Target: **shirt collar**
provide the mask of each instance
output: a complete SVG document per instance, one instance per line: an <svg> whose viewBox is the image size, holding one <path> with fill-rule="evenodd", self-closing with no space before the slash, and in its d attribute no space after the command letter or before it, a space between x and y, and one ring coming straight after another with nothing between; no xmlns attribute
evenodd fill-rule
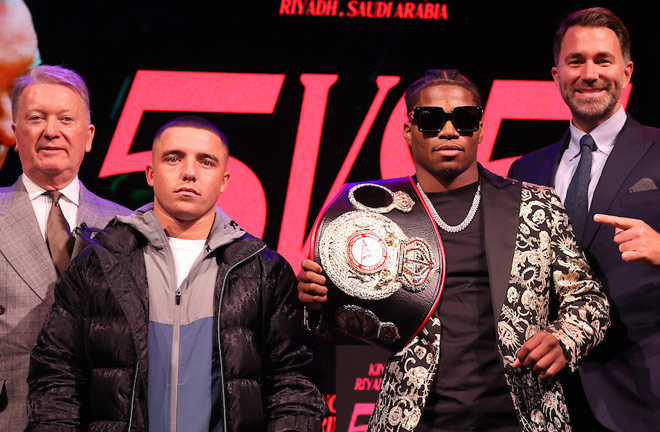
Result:
<svg viewBox="0 0 660 432"><path fill-rule="evenodd" d="M592 137L598 147L598 151L603 153L609 156L614 146L616 138L623 127L627 119L626 113L622 105L617 112L589 133ZM573 154L572 158L577 157L580 153L580 140L586 133L575 127L571 120L569 126L571 137L569 145L569 154Z"/></svg>
<svg viewBox="0 0 660 432"><path fill-rule="evenodd" d="M77 206L79 205L80 185L77 175L67 186L60 190L63 196L70 202ZM47 191L33 181L24 173L22 176L23 183L28 193L29 198L31 201L44 194Z"/></svg>

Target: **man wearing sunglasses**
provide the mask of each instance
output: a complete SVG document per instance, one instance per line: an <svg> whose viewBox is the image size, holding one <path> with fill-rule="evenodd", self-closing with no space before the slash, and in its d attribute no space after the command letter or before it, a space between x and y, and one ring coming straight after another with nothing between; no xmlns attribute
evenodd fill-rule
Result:
<svg viewBox="0 0 660 432"><path fill-rule="evenodd" d="M660 298L660 203L660 130L640 125L625 112L621 104L621 92L631 79L633 64L630 58L630 37L623 23L609 9L592 8L575 12L564 19L555 35L553 77L572 114L569 130L559 142L534 152L516 161L509 172L510 177L555 187L565 205L576 235L613 305L612 326L602 346L591 355L580 369L580 377L588 403L598 421L609 429L620 431L659 430L660 424ZM586 420L590 409L586 406L578 411ZM583 430L601 430L589 423Z"/></svg>
<svg viewBox="0 0 660 432"><path fill-rule="evenodd" d="M478 89L455 70L431 70L408 88L405 98L410 120L404 124L404 137L411 150L415 166L417 188L438 228L444 248L446 274L443 291L437 308L423 330L401 351L388 361L377 403L369 425L369 431L510 431L571 430L562 390L554 376L565 367L575 370L588 351L602 339L609 324L608 303L565 222L567 218L558 198L550 188L515 181L492 174L477 163L477 148L482 139L481 100ZM327 299L326 279L319 264L305 259L298 277L299 299L310 309L319 309Z"/></svg>

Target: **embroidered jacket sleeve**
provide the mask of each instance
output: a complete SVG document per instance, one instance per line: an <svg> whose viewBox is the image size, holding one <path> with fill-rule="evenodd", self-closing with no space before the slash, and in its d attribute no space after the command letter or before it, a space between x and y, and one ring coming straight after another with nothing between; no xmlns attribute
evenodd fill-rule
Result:
<svg viewBox="0 0 660 432"><path fill-rule="evenodd" d="M609 304L599 282L595 279L583 253L577 244L565 210L554 189L527 184L523 189L523 201L529 204L526 214L520 213L527 219L529 227L538 227L539 252L543 258L550 258L549 274L539 274L540 277L550 279L552 289L558 300L558 313L556 318L546 326L545 330L554 335L560 343L567 358L568 366L572 372L576 369L591 349L601 342L610 323L609 314Z"/></svg>

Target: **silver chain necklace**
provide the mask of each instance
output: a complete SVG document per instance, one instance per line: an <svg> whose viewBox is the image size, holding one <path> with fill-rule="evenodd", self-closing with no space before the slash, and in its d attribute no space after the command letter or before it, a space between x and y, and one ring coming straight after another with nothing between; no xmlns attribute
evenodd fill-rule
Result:
<svg viewBox="0 0 660 432"><path fill-rule="evenodd" d="M447 224L439 215L428 197L421 187L418 181L417 186L433 218L438 226L445 231L451 233L457 233L465 229L471 223L475 216L480 203L481 194L480 191L481 185L480 180L472 202L471 208L465 218L460 224L453 226Z"/></svg>

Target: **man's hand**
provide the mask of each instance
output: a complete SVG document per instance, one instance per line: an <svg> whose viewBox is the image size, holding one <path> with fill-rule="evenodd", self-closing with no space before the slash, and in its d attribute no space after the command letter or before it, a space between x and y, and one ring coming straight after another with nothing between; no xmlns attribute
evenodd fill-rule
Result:
<svg viewBox="0 0 660 432"><path fill-rule="evenodd" d="M327 301L327 295L328 290L325 285L326 279L322 274L322 269L320 265L313 261L307 259L302 262L302 271L297 275L298 285L298 295L299 301L303 303L306 307L312 310L317 310L321 308L321 303Z"/></svg>
<svg viewBox="0 0 660 432"><path fill-rule="evenodd" d="M622 260L626 262L639 262L649 266L660 266L660 234L654 230L642 220L601 214L597 214L593 216L595 221L602 224L611 226L615 228L615 235L613 241L619 245Z"/></svg>
<svg viewBox="0 0 660 432"><path fill-rule="evenodd" d="M536 334L526 341L518 352L516 358L512 364L512 368L518 368L522 366L530 368L542 379L546 379L555 375L565 367L567 363L564 353L558 341L553 335L546 331L540 330Z"/></svg>

